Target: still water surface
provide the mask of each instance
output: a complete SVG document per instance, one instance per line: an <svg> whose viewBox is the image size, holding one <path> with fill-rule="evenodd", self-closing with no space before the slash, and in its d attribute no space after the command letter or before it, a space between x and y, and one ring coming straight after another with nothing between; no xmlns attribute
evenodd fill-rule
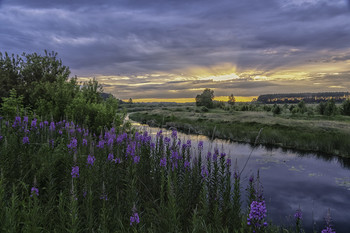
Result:
<svg viewBox="0 0 350 233"><path fill-rule="evenodd" d="M253 148L250 144L237 143L219 139L211 140L206 136L178 133L178 136L183 142L191 139L194 150L199 141L204 141L203 157L210 150L212 151L215 147L224 152L231 158L233 163L237 160L238 169L242 170L245 164L247 164L241 176L242 184L242 197L244 198L246 193L245 189L247 186L250 175L256 176L257 171L260 170L260 180L263 186L263 192L265 199L268 212L268 219L275 224L281 224L285 226L294 226L294 213L300 207L303 213L303 226L306 232L312 232L312 228L320 232L325 223L324 219L329 209L332 217L334 227L338 233L350 233L350 160L341 158L318 155L311 153L303 153L275 148L271 149L261 146ZM155 134L161 129L133 122L133 126L143 131L147 131L153 135L152 138L155 138ZM162 129L164 135L171 136L171 131ZM243 199L244 209L247 205Z"/></svg>

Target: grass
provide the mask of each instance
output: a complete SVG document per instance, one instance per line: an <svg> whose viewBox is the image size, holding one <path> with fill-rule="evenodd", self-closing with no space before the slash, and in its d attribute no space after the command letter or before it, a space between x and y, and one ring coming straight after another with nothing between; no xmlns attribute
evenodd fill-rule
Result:
<svg viewBox="0 0 350 233"><path fill-rule="evenodd" d="M241 142L253 143L259 130L263 128L259 141L260 145L275 146L306 151L318 152L346 157L350 157L350 117L344 116L335 116L331 117L316 115L311 116L286 114L275 116L270 112L236 111L229 112L221 109L212 109L208 112L201 112L199 108L193 107L184 107L179 111L174 107L167 110L156 108L152 110L137 112L130 114L130 119L140 122L149 123L154 126L170 127L174 127L187 133L194 133Z"/></svg>
<svg viewBox="0 0 350 233"><path fill-rule="evenodd" d="M70 122L49 122L17 117L15 121L0 120L0 228L2 232L243 232L297 232L293 225L289 229L269 224L265 226L266 219L260 180L258 176L250 181L247 193L243 191L238 173L232 169L231 160L225 153L216 149L204 158L200 144L191 146L191 141L181 143L175 130L169 139L160 133L153 139L147 133L123 132L116 128L107 129L99 135L94 135L87 129ZM241 201L241 195L247 195L248 203L258 206L264 207L257 212L253 212L253 207L244 205ZM250 213L250 226L246 219Z"/></svg>

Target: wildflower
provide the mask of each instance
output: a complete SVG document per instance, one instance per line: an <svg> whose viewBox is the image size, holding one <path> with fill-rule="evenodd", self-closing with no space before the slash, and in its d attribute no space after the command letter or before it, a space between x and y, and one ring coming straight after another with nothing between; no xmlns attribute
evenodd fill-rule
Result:
<svg viewBox="0 0 350 233"><path fill-rule="evenodd" d="M177 138L177 132L178 131L174 130L173 129L171 137L173 138Z"/></svg>
<svg viewBox="0 0 350 233"><path fill-rule="evenodd" d="M188 147L191 147L191 140L187 140L187 143L186 143Z"/></svg>
<svg viewBox="0 0 350 233"><path fill-rule="evenodd" d="M121 163L121 160L119 158L115 158L115 163L117 164Z"/></svg>
<svg viewBox="0 0 350 233"><path fill-rule="evenodd" d="M226 153L221 153L220 156L222 158L224 158L226 155Z"/></svg>
<svg viewBox="0 0 350 233"><path fill-rule="evenodd" d="M107 159L108 161L112 161L114 158L114 157L113 153L109 153Z"/></svg>
<svg viewBox="0 0 350 233"><path fill-rule="evenodd" d="M87 160L87 164L93 166L95 160L96 160L94 156L90 155L88 155Z"/></svg>
<svg viewBox="0 0 350 233"><path fill-rule="evenodd" d="M26 135L25 137L23 137L22 143L25 144L29 144L29 139Z"/></svg>
<svg viewBox="0 0 350 233"><path fill-rule="evenodd" d="M301 220L302 218L302 213L300 209L298 209L294 215L294 218L297 220Z"/></svg>
<svg viewBox="0 0 350 233"><path fill-rule="evenodd" d="M184 163L184 167L188 169L190 168L190 162L186 160Z"/></svg>
<svg viewBox="0 0 350 233"><path fill-rule="evenodd" d="M156 136L157 138L162 136L162 130L158 131L160 132L157 132Z"/></svg>
<svg viewBox="0 0 350 233"><path fill-rule="evenodd" d="M327 227L320 232L322 233L335 233L337 232L330 227Z"/></svg>
<svg viewBox="0 0 350 233"><path fill-rule="evenodd" d="M207 176L208 177L209 174L207 169L203 166L202 165L201 174L201 175L204 180Z"/></svg>
<svg viewBox="0 0 350 233"><path fill-rule="evenodd" d="M107 194L102 194L100 197L101 200L103 200L107 201L108 199L108 198Z"/></svg>
<svg viewBox="0 0 350 233"><path fill-rule="evenodd" d="M211 152L208 152L207 155L207 157L206 157L209 162L211 160L211 156L212 156Z"/></svg>
<svg viewBox="0 0 350 233"><path fill-rule="evenodd" d="M150 145L151 149L155 149L155 143L152 142Z"/></svg>
<svg viewBox="0 0 350 233"><path fill-rule="evenodd" d="M101 149L105 148L104 147L105 141L104 140L100 140L97 146L95 146Z"/></svg>
<svg viewBox="0 0 350 233"><path fill-rule="evenodd" d="M40 129L44 128L44 122L40 122L39 125Z"/></svg>
<svg viewBox="0 0 350 233"><path fill-rule="evenodd" d="M20 125L21 123L21 117L20 116L16 116L15 119L15 120L12 126L14 128Z"/></svg>
<svg viewBox="0 0 350 233"><path fill-rule="evenodd" d="M231 159L229 157L226 162L227 167L230 167L232 162L231 163Z"/></svg>
<svg viewBox="0 0 350 233"><path fill-rule="evenodd" d="M134 164L138 164L140 160L140 156L134 156L133 158Z"/></svg>
<svg viewBox="0 0 350 233"><path fill-rule="evenodd" d="M50 124L50 129L49 127L50 131L54 131L55 129L55 123L52 121Z"/></svg>
<svg viewBox="0 0 350 233"><path fill-rule="evenodd" d="M37 120L38 119L34 118L31 123L31 127L36 129L37 127Z"/></svg>
<svg viewBox="0 0 350 233"><path fill-rule="evenodd" d="M199 141L198 145L198 149L201 150L203 149L203 141Z"/></svg>
<svg viewBox="0 0 350 233"><path fill-rule="evenodd" d="M130 226L132 226L134 224L138 224L140 221L139 216L137 212L134 212L130 218Z"/></svg>
<svg viewBox="0 0 350 233"><path fill-rule="evenodd" d="M87 139L84 138L82 141L82 145L85 146L87 146Z"/></svg>
<svg viewBox="0 0 350 233"><path fill-rule="evenodd" d="M160 161L160 166L162 167L166 167L167 162L166 157L163 157Z"/></svg>
<svg viewBox="0 0 350 233"><path fill-rule="evenodd" d="M266 211L265 201L260 202L256 201L253 201L250 206L250 211L249 215L247 219L247 225L251 225L254 230L252 231L256 231L260 229L261 227L266 226L267 226L267 222L265 222L266 215L267 209Z"/></svg>
<svg viewBox="0 0 350 233"><path fill-rule="evenodd" d="M28 123L28 116L24 116L23 119L23 123Z"/></svg>
<svg viewBox="0 0 350 233"><path fill-rule="evenodd" d="M62 130L59 130L58 132L61 136L63 134Z"/></svg>
<svg viewBox="0 0 350 233"><path fill-rule="evenodd" d="M49 144L49 146L50 144L53 149L54 147L54 139L50 139Z"/></svg>
<svg viewBox="0 0 350 233"><path fill-rule="evenodd" d="M165 136L164 141L165 145L169 145L170 141L170 138L166 137Z"/></svg>
<svg viewBox="0 0 350 233"><path fill-rule="evenodd" d="M0 135L0 141L4 138L2 137L4 136Z"/></svg>
<svg viewBox="0 0 350 233"><path fill-rule="evenodd" d="M72 167L72 169L71 174L72 178L78 178L79 176L79 166L76 166Z"/></svg>
<svg viewBox="0 0 350 233"><path fill-rule="evenodd" d="M39 196L39 192L38 188L34 187L31 188L31 193L30 197L33 197L34 195Z"/></svg>
<svg viewBox="0 0 350 233"><path fill-rule="evenodd" d="M68 148L70 152L76 152L77 150L77 139L73 137L71 140L70 144L67 145Z"/></svg>

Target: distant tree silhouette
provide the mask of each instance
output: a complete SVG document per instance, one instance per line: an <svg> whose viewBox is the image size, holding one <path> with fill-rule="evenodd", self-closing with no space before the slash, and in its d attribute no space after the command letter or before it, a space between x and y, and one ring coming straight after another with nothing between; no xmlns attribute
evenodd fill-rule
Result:
<svg viewBox="0 0 350 233"><path fill-rule="evenodd" d="M212 108L213 106L214 91L210 89L206 88L203 92L202 94L196 96L196 106L204 106L208 108Z"/></svg>
<svg viewBox="0 0 350 233"><path fill-rule="evenodd" d="M228 104L233 105L235 104L236 100L233 94L232 93L229 97Z"/></svg>

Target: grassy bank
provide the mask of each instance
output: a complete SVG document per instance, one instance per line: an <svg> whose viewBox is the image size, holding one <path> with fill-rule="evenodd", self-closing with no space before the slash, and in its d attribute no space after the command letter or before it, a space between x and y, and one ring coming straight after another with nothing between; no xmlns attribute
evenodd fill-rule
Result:
<svg viewBox="0 0 350 233"><path fill-rule="evenodd" d="M218 109L209 110L208 112L202 112L195 107L183 107L161 108L145 111L137 112L130 114L130 119L158 127L174 127L184 132L189 133L201 134L216 138L227 139L240 142L254 143L256 137L260 129L263 128L258 143L269 146L279 146L285 148L307 151L319 152L346 157L350 157L350 126L349 122L350 118L342 116L342 118L317 116L308 117L302 116L273 116L272 113L264 112L251 112L247 111L241 112L236 111L229 112Z"/></svg>
<svg viewBox="0 0 350 233"><path fill-rule="evenodd" d="M224 232L259 233L300 232L301 215L296 217L295 225L287 229L270 224L266 215L268 206L265 205L259 175L250 177L246 193L242 190L239 172L232 169L231 159L222 151L215 149L210 154L203 150L203 142L193 145L190 140L183 143L177 138L177 132L173 131L170 139L160 132L153 138L146 132L142 133L118 132L118 128L112 128L103 132L98 136L91 134L89 129L79 126L73 122L62 121L58 122L16 117L15 121L0 120L0 186L0 232L190 232ZM241 199L243 195L247 195L247 203L243 203ZM201 153L208 155L203 160Z"/></svg>

